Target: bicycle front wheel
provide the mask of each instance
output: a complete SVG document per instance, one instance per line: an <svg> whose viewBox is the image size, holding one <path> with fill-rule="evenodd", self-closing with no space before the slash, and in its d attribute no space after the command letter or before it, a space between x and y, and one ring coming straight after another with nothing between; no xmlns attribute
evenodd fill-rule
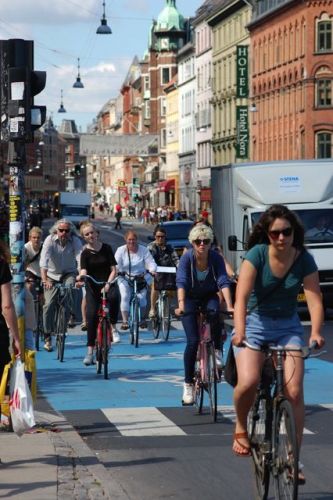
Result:
<svg viewBox="0 0 333 500"><path fill-rule="evenodd" d="M57 320L57 327L56 331L57 335L57 356L60 362L63 362L64 358L65 345L66 329L66 321L65 308L62 306L60 306L58 311Z"/></svg>
<svg viewBox="0 0 333 500"><path fill-rule="evenodd" d="M137 349L139 342L139 327L140 317L139 304L137 300L135 300L133 306L133 328L134 344Z"/></svg>
<svg viewBox="0 0 333 500"><path fill-rule="evenodd" d="M209 397L210 409L211 415L214 423L217 421L217 373L215 353L214 344L210 342L206 344L207 354L206 363L206 369L207 389Z"/></svg>
<svg viewBox="0 0 333 500"><path fill-rule="evenodd" d="M202 412L203 404L204 393L204 389L201 376L200 363L199 359L196 363L194 381L194 403L197 408L199 414L203 413Z"/></svg>
<svg viewBox="0 0 333 500"><path fill-rule="evenodd" d="M170 314L170 306L169 299L168 295L166 295L162 298L161 305L161 306L160 328L162 332L163 340L167 341L169 337L170 327L170 323L171 319Z"/></svg>
<svg viewBox="0 0 333 500"><path fill-rule="evenodd" d="M108 360L110 344L111 332L111 326L109 321L105 318L103 321L102 326L102 355L104 379L108 379Z"/></svg>
<svg viewBox="0 0 333 500"><path fill-rule="evenodd" d="M276 410L274 422L274 444L273 471L275 491L275 498L280 499L285 499L296 500L298 496L298 448L297 444L295 420L292 407L289 401L283 399L278 405Z"/></svg>
<svg viewBox="0 0 333 500"><path fill-rule="evenodd" d="M267 430L271 435L271 414L268 408L269 403L264 394L260 391L257 395L254 403L248 415L248 434L251 448L254 467L256 486L256 498L259 500L266 500L268 495L270 475L269 464L270 456L270 438L267 440Z"/></svg>
<svg viewBox="0 0 333 500"><path fill-rule="evenodd" d="M159 302L157 302L156 307L156 313L154 317L152 318L151 319L152 330L154 339L158 339L160 330L160 326L159 307Z"/></svg>

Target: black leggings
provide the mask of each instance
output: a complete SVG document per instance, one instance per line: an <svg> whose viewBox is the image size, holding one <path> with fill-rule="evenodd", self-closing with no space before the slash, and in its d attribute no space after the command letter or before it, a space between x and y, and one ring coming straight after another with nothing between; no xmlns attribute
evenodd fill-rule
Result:
<svg viewBox="0 0 333 500"><path fill-rule="evenodd" d="M100 289L94 289L87 285L86 290L86 300L87 308L86 312L87 322L87 345L93 347L95 346L96 334L98 321L98 317L97 315L100 304L101 296ZM117 285L112 285L107 293L107 297L109 305L110 313L110 318L111 324L116 324L118 318L120 301L119 292Z"/></svg>

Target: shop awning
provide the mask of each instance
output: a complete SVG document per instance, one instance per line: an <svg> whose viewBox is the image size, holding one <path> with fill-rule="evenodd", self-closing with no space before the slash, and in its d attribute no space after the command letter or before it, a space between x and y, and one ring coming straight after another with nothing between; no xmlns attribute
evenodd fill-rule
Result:
<svg viewBox="0 0 333 500"><path fill-rule="evenodd" d="M175 179L167 179L169 180L160 181L157 188L159 192L168 192L175 189Z"/></svg>

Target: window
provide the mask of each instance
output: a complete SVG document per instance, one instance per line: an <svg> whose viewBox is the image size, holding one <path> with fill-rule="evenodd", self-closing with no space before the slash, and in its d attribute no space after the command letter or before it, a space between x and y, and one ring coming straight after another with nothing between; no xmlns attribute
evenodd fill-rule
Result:
<svg viewBox="0 0 333 500"><path fill-rule="evenodd" d="M331 51L332 49L332 25L331 21L330 21L324 20L326 21L320 21L317 25L317 50L320 51Z"/></svg>
<svg viewBox="0 0 333 500"><path fill-rule="evenodd" d="M161 80L163 85L166 84L170 81L171 75L170 67L163 67L162 70L162 75Z"/></svg>
<svg viewBox="0 0 333 500"><path fill-rule="evenodd" d="M166 142L167 144L166 137L166 129L164 128L162 129L161 130L161 137L160 135L161 143L161 147L164 148L166 147Z"/></svg>
<svg viewBox="0 0 333 500"><path fill-rule="evenodd" d="M150 80L149 75L145 75L144 78L144 92L149 91L150 89Z"/></svg>
<svg viewBox="0 0 333 500"><path fill-rule="evenodd" d="M322 158L331 158L332 156L332 137L331 133L327 132L321 132L317 134L317 158L321 159Z"/></svg>
<svg viewBox="0 0 333 500"><path fill-rule="evenodd" d="M146 100L145 102L144 109L144 119L150 119L150 101Z"/></svg>
<svg viewBox="0 0 333 500"><path fill-rule="evenodd" d="M332 94L331 90L332 84L332 80L330 79L319 79L316 84L317 88L317 107L327 107L332 105Z"/></svg>
<svg viewBox="0 0 333 500"><path fill-rule="evenodd" d="M162 97L161 100L161 116L165 116L167 111L166 106L167 106L166 102L166 98L164 97Z"/></svg>

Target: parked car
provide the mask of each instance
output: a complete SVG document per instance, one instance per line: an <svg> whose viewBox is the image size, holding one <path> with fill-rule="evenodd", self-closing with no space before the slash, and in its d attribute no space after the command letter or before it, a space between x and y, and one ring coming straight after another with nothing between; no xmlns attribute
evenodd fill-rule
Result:
<svg viewBox="0 0 333 500"><path fill-rule="evenodd" d="M189 220L181 220L177 221L171 221L160 223L166 231L167 239L167 243L171 244L174 247L180 257L182 255L184 247L189 247L191 246L188 240L189 233L193 226L193 221ZM154 240L154 236L149 236L148 238L150 241Z"/></svg>

